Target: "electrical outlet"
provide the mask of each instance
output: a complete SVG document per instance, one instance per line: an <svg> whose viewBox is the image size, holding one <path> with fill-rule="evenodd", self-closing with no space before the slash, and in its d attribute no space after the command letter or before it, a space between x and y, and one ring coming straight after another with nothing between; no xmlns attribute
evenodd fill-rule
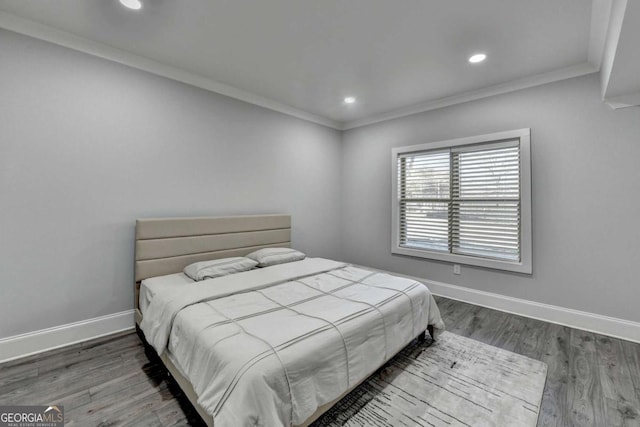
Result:
<svg viewBox="0 0 640 427"><path fill-rule="evenodd" d="M461 273L461 266L458 264L454 264L453 267L453 273L457 275L460 275Z"/></svg>

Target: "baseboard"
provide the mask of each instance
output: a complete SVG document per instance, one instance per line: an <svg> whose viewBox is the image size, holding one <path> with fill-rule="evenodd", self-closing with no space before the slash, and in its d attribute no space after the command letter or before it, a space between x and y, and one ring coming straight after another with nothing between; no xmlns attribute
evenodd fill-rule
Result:
<svg viewBox="0 0 640 427"><path fill-rule="evenodd" d="M531 301L467 288L440 282L423 279L418 279L428 286L432 293L436 295L514 314L613 337L633 342L640 343L640 323L612 317Z"/></svg>
<svg viewBox="0 0 640 427"><path fill-rule="evenodd" d="M563 307L546 304L473 289L412 276L395 273L392 274L409 278L425 283L433 294L439 296L518 315L617 338L633 342L640 343L640 323ZM373 270L378 270L370 267L362 267Z"/></svg>
<svg viewBox="0 0 640 427"><path fill-rule="evenodd" d="M134 310L125 311L77 322L6 338L0 339L0 363L5 362L70 345L121 332L134 329Z"/></svg>
<svg viewBox="0 0 640 427"><path fill-rule="evenodd" d="M440 296L510 313L635 342L640 344L640 323L612 317L516 298L407 275L392 273L420 281L426 284L434 295ZM6 362L39 353L109 335L134 329L134 309L108 315L6 338L0 340L0 363ZM376 270L370 267L363 267Z"/></svg>

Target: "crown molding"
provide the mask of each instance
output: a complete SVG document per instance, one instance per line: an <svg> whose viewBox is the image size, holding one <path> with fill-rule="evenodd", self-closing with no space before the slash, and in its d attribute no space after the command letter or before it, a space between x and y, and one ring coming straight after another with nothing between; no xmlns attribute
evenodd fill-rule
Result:
<svg viewBox="0 0 640 427"><path fill-rule="evenodd" d="M291 116L342 131L429 111L454 105L550 83L597 72L599 68L588 62L472 91L462 93L346 122L342 122L308 112L244 90L224 84L209 78L135 54L94 41L4 12L0 11L0 27L5 29L49 42L161 76ZM598 2L604 0L592 0Z"/></svg>
<svg viewBox="0 0 640 427"><path fill-rule="evenodd" d="M484 88L434 100L414 105L352 121L345 123L341 130L348 130L381 122L421 113L471 101L542 85L598 72L599 70L588 62L585 62L580 64L544 73L531 76Z"/></svg>
<svg viewBox="0 0 640 427"><path fill-rule="evenodd" d="M8 13L0 11L0 27L11 31L29 36L125 65L213 92L291 116L335 129L340 130L342 123L322 116L316 115L235 87L221 83L209 78L135 54L97 42L29 20L24 19Z"/></svg>

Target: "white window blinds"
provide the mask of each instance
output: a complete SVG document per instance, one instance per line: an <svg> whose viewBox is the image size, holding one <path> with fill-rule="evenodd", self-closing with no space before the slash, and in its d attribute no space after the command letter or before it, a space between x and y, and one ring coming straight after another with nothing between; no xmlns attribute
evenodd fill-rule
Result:
<svg viewBox="0 0 640 427"><path fill-rule="evenodd" d="M417 251L456 255L509 263L519 263L523 262L522 215L522 172L521 142L520 138L469 144L456 144L451 147L400 152L395 155L397 180L396 199L397 219L394 224L397 247L412 250L408 254L415 255ZM463 262L452 258L436 257L435 258Z"/></svg>
<svg viewBox="0 0 640 427"><path fill-rule="evenodd" d="M451 195L450 166L450 157L449 152L437 152L435 153L421 153L400 157L398 170L400 175L399 183L401 220L400 221L400 237L402 245L438 251L449 251L449 207Z"/></svg>
<svg viewBox="0 0 640 427"><path fill-rule="evenodd" d="M515 145L501 148L478 147L461 152L452 149L451 158L453 183L451 205L451 248L453 253L512 261L520 261L520 210L519 147L516 140Z"/></svg>

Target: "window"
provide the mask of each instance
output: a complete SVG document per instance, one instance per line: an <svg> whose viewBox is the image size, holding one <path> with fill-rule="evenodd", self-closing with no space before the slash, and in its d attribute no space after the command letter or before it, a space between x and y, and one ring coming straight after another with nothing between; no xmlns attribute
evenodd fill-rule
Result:
<svg viewBox="0 0 640 427"><path fill-rule="evenodd" d="M393 231L392 252L407 255L531 274L531 216L530 129L524 129L493 134L394 149L392 154L393 170Z"/></svg>

